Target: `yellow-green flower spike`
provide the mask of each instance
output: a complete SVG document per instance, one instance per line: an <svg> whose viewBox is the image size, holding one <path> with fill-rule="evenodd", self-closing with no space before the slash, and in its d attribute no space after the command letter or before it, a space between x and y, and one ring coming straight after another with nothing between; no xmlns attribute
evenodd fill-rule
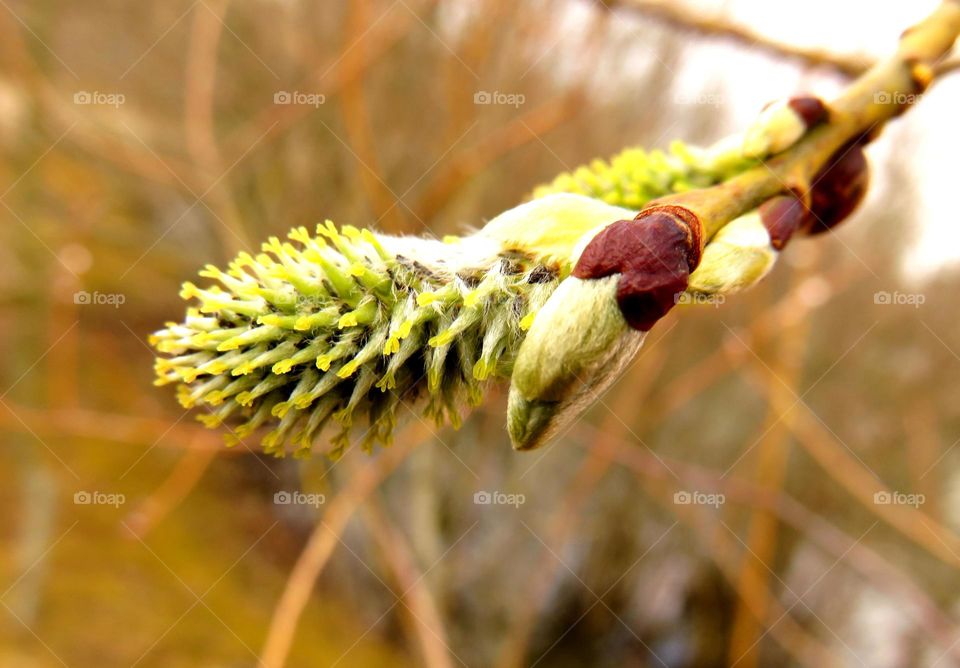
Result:
<svg viewBox="0 0 960 668"><path fill-rule="evenodd" d="M557 286L569 273L583 235L634 212L575 194L549 195L501 214L473 235L443 241L383 235L324 222L313 236L303 226L290 232L288 242L271 237L258 254L240 253L226 271L207 265L200 275L216 283L204 287L185 282L181 295L194 303L181 323L169 323L149 339L161 356L156 363L157 384L177 383L180 403L203 410L198 419L210 427L229 426L228 444L234 444L264 427L263 447L268 453L306 455L330 422L340 423L340 432L329 438L331 456L338 456L354 441L369 449L374 442L388 443L400 407L424 400L426 414L458 425L460 408L479 403L485 382L508 376L526 331Z"/></svg>
<svg viewBox="0 0 960 668"><path fill-rule="evenodd" d="M671 194L713 185L757 163L743 154L743 138L736 137L706 149L686 145L681 142L672 142L668 152L656 150L648 152L640 148L627 149L607 161L595 160L570 172L561 174L551 182L534 189L533 198L555 193L576 193L601 200L612 205L638 210L654 199Z"/></svg>

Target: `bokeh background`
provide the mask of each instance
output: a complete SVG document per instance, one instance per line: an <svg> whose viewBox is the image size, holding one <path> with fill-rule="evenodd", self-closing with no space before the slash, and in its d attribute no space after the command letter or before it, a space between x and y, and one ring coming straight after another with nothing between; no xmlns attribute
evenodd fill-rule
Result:
<svg viewBox="0 0 960 668"><path fill-rule="evenodd" d="M273 234L326 219L392 232L444 235L480 225L561 171L633 144L664 148L673 137L704 145L743 128L766 102L799 91L836 92L859 70L893 48L898 33L933 7L934 1L874 4L837 0L801 3L538 0L181 1L163 2L0 0L0 666L459 666L947 666L960 664L960 335L958 331L956 167L960 76L948 74L869 148L874 183L866 203L836 234L794 243L761 287L718 305L680 307L657 326L630 372L562 440L535 454L513 454L505 433L502 387L456 431L410 419L388 451L298 462L261 457L255 437L230 450L178 406L170 388L153 388L148 333L183 314L178 287L208 261L221 264Z"/></svg>

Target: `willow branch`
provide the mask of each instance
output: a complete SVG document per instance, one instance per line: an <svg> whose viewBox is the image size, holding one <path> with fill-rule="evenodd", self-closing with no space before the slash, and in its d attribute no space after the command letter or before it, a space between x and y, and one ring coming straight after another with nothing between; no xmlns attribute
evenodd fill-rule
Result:
<svg viewBox="0 0 960 668"><path fill-rule="evenodd" d="M801 369L801 360L806 348L810 327L808 318L804 318L792 327L787 328L777 340L777 349L772 364L779 382L769 381L767 391L769 396L766 424L758 439L760 446L756 454L754 476L758 485L775 493L785 486L790 449L789 431L779 418L782 413L790 410ZM749 591L758 611L765 613L774 594L767 564L774 563L779 550L779 521L773 512L763 508L752 508L746 542L748 548L740 568L738 590ZM728 657L732 664L739 663L745 668L751 668L760 664L758 645L762 636L762 625L758 623L751 609L741 601L734 618Z"/></svg>
<svg viewBox="0 0 960 668"><path fill-rule="evenodd" d="M666 197L651 203L647 209L670 205L685 208L699 219L705 240L710 238L727 223L777 195L792 192L807 197L814 177L842 147L865 135L876 133L885 123L906 109L899 101L914 101L936 75L933 67L952 47L960 32L960 1L945 0L926 19L903 33L897 50L894 55L878 63L856 80L829 105L830 121L811 130L805 137L773 159L715 186Z"/></svg>
<svg viewBox="0 0 960 668"><path fill-rule="evenodd" d="M870 68L874 61L863 56L833 53L824 50L785 43L771 38L746 26L731 22L719 14L712 16L703 15L679 4L656 0L608 0L607 4L613 8L633 12L675 28L704 35L726 38L750 48L777 56L798 60L808 65L827 67L847 76L858 76Z"/></svg>
<svg viewBox="0 0 960 668"><path fill-rule="evenodd" d="M408 614L411 633L420 649L423 662L427 668L452 668L455 654L450 647L448 636L439 604L428 583L425 579L427 573L417 565L413 547L400 530L389 518L383 506L376 497L370 497L364 510L363 517L371 535L377 543L382 557L387 564L397 585L397 604L401 605Z"/></svg>
<svg viewBox="0 0 960 668"><path fill-rule="evenodd" d="M402 463L414 448L414 438L387 451L369 467L362 468L328 505L297 561L271 618L261 657L261 664L267 668L280 668L285 665L293 643L300 617L307 605L317 579L340 541L340 536L356 510L361 506L372 491Z"/></svg>

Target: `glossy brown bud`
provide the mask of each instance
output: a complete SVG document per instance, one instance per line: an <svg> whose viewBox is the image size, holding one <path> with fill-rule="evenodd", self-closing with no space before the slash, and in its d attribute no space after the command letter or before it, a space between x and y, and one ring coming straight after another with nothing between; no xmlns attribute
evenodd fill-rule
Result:
<svg viewBox="0 0 960 668"><path fill-rule="evenodd" d="M774 197L759 207L760 220L769 233L771 246L778 251L782 250L794 233L807 222L810 213L801 199L791 194Z"/></svg>
<svg viewBox="0 0 960 668"><path fill-rule="evenodd" d="M808 234L817 234L829 230L849 216L861 202L867 190L869 179L868 165L863 149L860 145L847 145L837 152L836 156L814 178L810 194L810 215L803 229Z"/></svg>
<svg viewBox="0 0 960 668"><path fill-rule="evenodd" d="M821 99L813 96L800 96L789 98L788 105L803 121L808 129L826 119L828 113L828 109Z"/></svg>
<svg viewBox="0 0 960 668"><path fill-rule="evenodd" d="M700 256L700 225L691 212L677 207L664 207L643 212L634 220L620 220L604 228L585 248L572 273L574 277L582 279L596 279L620 273L617 289L617 302L626 322L636 330L647 331L676 304L677 296L685 290L690 272L695 268Z"/></svg>

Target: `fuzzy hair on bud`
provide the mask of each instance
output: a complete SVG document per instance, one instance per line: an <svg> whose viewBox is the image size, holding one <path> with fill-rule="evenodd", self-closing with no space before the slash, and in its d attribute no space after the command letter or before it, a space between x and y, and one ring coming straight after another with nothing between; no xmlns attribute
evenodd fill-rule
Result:
<svg viewBox="0 0 960 668"><path fill-rule="evenodd" d="M542 446L585 410L622 372L640 349L646 334L630 327L621 312L617 299L617 274L598 279L582 279L572 276L565 279L538 314L517 356L511 381L508 408L508 431L515 449L528 450Z"/></svg>
<svg viewBox="0 0 960 668"><path fill-rule="evenodd" d="M722 228L705 247L700 263L689 279L687 292L705 294L723 294L736 292L752 286L761 280L773 266L778 254L771 244L771 239L758 211L754 211L732 221Z"/></svg>
<svg viewBox="0 0 960 668"><path fill-rule="evenodd" d="M795 143L812 127L825 117L827 112L826 107L817 97L803 96L775 102L764 109L744 134L742 148L745 157L760 158L781 152Z"/></svg>

